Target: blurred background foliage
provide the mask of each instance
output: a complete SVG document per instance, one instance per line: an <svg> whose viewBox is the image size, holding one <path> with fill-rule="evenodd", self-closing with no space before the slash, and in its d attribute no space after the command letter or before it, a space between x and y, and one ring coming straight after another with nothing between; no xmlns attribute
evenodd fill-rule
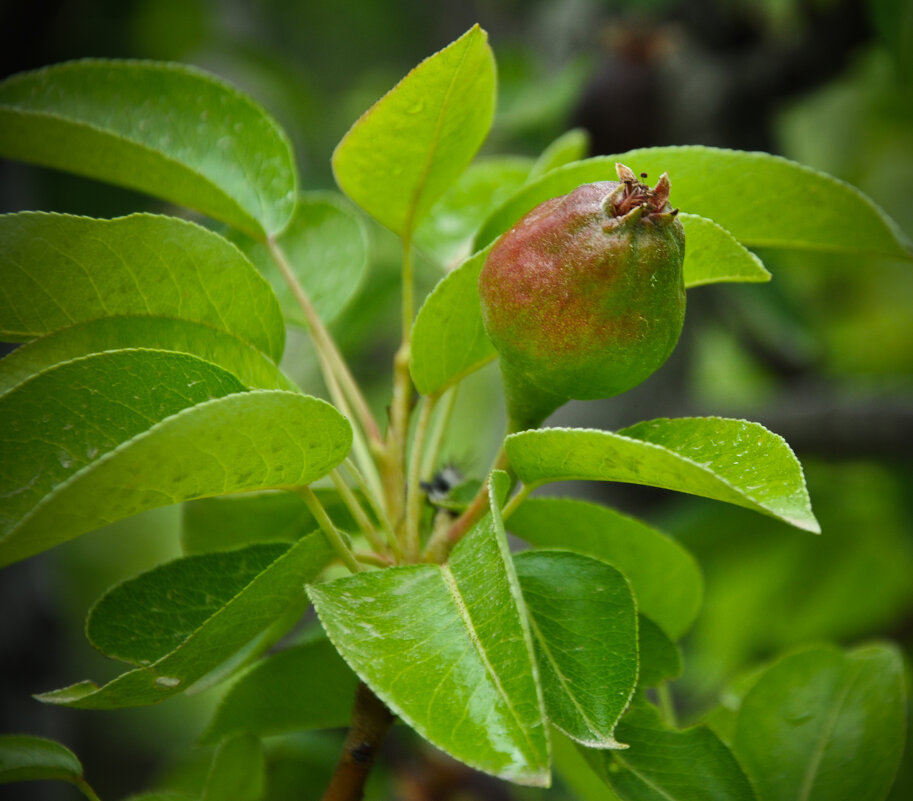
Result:
<svg viewBox="0 0 913 801"><path fill-rule="evenodd" d="M533 158L561 132L577 126L588 131L593 155L652 145L703 144L780 153L843 178L872 196L913 238L913 2L909 0L198 0L34 0L0 7L2 75L86 56L177 60L205 67L244 88L274 113L293 138L305 189L333 187L328 157L353 120L417 62L478 21L490 34L499 65L499 109L484 155ZM913 644L913 277L908 264L812 253L786 256L773 251L760 254L775 277L769 285L712 285L691 291L686 332L671 362L642 386L610 401L568 405L551 422L613 429L648 417L717 414L755 419L787 438L803 461L824 534L814 538L743 510L629 486L563 487L647 518L694 550L706 574L706 605L685 645L686 673L673 687L684 720L697 720L742 673L796 643L827 640L850 644L883 637L899 642L910 657ZM41 734L65 741L83 759L89 780L104 798L117 798L158 781L176 789L200 787L209 754L191 749L219 692L179 697L162 706L107 714L43 707L28 695L85 678L104 679L117 671L81 637L85 612L108 586L178 553L179 510L166 508L129 520L6 570L0 583L2 662L0 669L0 730ZM398 317L397 242L374 226L371 276L332 328L382 408ZM402 734L389 747L387 766L374 780L374 798L570 798L560 784L548 793L511 788L455 766ZM108 216L162 207L139 194L4 161L0 165L0 212L39 209ZM485 470L503 421L495 369L472 376L462 388L446 456L469 477ZM339 747L336 732L271 740L270 799L317 798ZM321 392L305 337L290 337L287 367L310 391ZM71 798L69 787L41 784L16 786L21 798ZM913 756L909 748L891 799L913 798ZM492 194L508 192L531 162L513 159ZM431 287L442 270L430 256L421 263L421 285Z"/></svg>

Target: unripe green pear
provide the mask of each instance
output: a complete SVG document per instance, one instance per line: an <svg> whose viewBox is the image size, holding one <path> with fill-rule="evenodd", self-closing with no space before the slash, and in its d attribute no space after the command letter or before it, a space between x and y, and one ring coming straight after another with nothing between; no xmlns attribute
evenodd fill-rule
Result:
<svg viewBox="0 0 913 801"><path fill-rule="evenodd" d="M669 202L669 179L665 173L652 190L640 182L630 169L618 164L619 182L608 181L582 185L567 195L548 200L529 212L498 240L488 256L480 276L479 285L485 328L501 359L509 405L526 405L526 410L513 409L513 417L533 426L567 399L593 399L614 396L642 382L667 360L678 340L684 322L685 296L682 273L685 241L683 228ZM537 389L542 398L522 398Z"/></svg>

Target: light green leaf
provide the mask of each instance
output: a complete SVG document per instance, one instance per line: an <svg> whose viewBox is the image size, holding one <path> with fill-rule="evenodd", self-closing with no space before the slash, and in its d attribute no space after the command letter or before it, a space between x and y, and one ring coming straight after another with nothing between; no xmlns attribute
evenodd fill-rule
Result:
<svg viewBox="0 0 913 801"><path fill-rule="evenodd" d="M440 281L421 307L412 329L410 368L414 383L421 394L437 396L465 376L492 360L497 355L482 325L478 287L478 278L490 248L474 255Z"/></svg>
<svg viewBox="0 0 913 801"><path fill-rule="evenodd" d="M258 738L250 734L241 734L220 744L214 755L202 796L202 801L258 801L263 797L265 789L265 766L262 746Z"/></svg>
<svg viewBox="0 0 913 801"><path fill-rule="evenodd" d="M432 208L428 215L416 229L414 242L418 247L442 266L448 268L470 255L472 238L488 213L510 197L524 182L529 174L531 160L521 157L501 156L479 159L470 165Z"/></svg>
<svg viewBox="0 0 913 801"><path fill-rule="evenodd" d="M549 784L549 750L543 703L522 597L496 505L495 516L488 515L461 540L445 565L412 565L362 573L308 588L321 621L337 649L356 672L395 713L433 744L470 766L517 783L541 786Z"/></svg>
<svg viewBox="0 0 913 801"><path fill-rule="evenodd" d="M585 158L590 148L590 135L584 128L576 128L567 131L549 144L536 161L529 174L529 181L537 180L545 174L566 164L580 160Z"/></svg>
<svg viewBox="0 0 913 801"><path fill-rule="evenodd" d="M755 795L748 780L730 750L707 728L699 726L680 731L665 727L654 707L642 701L634 705L618 726L618 735L631 745L628 750L607 752L584 749L584 754L591 765L623 801L754 801Z"/></svg>
<svg viewBox="0 0 913 801"><path fill-rule="evenodd" d="M553 729L551 738L555 771L564 784L571 789L577 801L619 801L618 797L605 783L589 764L577 744L558 731Z"/></svg>
<svg viewBox="0 0 913 801"><path fill-rule="evenodd" d="M101 317L142 316L174 318L198 323L236 335L278 361L283 353L285 332L279 304L269 286L239 250L220 236L193 223L159 215L140 214L109 220L34 212L0 215L0 268L4 275L4 294L0 300L0 335L11 341L28 340L76 323Z"/></svg>
<svg viewBox="0 0 913 801"><path fill-rule="evenodd" d="M258 543L271 542L294 542L318 528L318 524L300 495L287 492L264 492L199 499L184 505L181 538L184 554L192 554L223 551ZM315 494L336 525L345 531L353 532L358 528L336 490L314 489Z"/></svg>
<svg viewBox="0 0 913 801"><path fill-rule="evenodd" d="M189 557L162 566L118 586L90 622L90 636L104 648L142 666L123 674L101 687L88 680L37 696L40 701L78 708L107 709L153 704L186 690L246 645L302 597L305 583L314 579L329 562L333 555L323 535L316 532L287 549L275 546L255 546L247 551ZM194 583L203 581L215 596L203 600L203 610L193 611L194 599L201 600ZM116 627L121 624L139 632L134 640L123 636ZM231 563L235 565L237 576L214 574ZM148 596L150 605L144 614L144 593ZM158 613L156 604L168 603L168 607ZM117 603L124 603L125 610L117 610Z"/></svg>
<svg viewBox="0 0 913 801"><path fill-rule="evenodd" d="M202 324L175 319L139 316L135 317L106 317L87 321L55 331L18 347L0 361L0 396L26 380L58 364L105 351L136 348L171 351L191 354L233 373L245 387L298 391L298 387L261 351L233 335Z"/></svg>
<svg viewBox="0 0 913 801"><path fill-rule="evenodd" d="M287 226L276 239L322 320L328 323L342 311L361 288L368 266L368 233L362 218L334 192L307 192L300 195L294 214ZM273 287L287 321L300 326L307 326L302 311L291 290L265 245L240 233L229 235Z"/></svg>
<svg viewBox="0 0 913 801"><path fill-rule="evenodd" d="M495 64L486 33L476 25L457 40L419 64L357 121L338 145L331 159L338 186L362 208L397 234L409 236L417 224L468 165L488 133L493 117L495 101Z"/></svg>
<svg viewBox="0 0 913 801"><path fill-rule="evenodd" d="M755 784L760 801L788 798L809 801L881 801L889 791L903 751L906 708L902 657L892 645L868 645L845 653L835 648L821 647L790 655L771 666L744 698L735 723L734 750Z"/></svg>
<svg viewBox="0 0 913 801"><path fill-rule="evenodd" d="M679 218L684 226L686 241L686 253L683 265L683 277L686 288L720 282L768 282L771 277L759 258L742 245L725 229L711 220L692 214L680 214Z"/></svg>
<svg viewBox="0 0 913 801"><path fill-rule="evenodd" d="M639 610L661 626L671 638L678 639L689 629L699 610L703 593L703 582L699 566L691 554L678 543L650 526L603 506L574 499L532 498L523 502L508 519L508 530L537 547L564 549L591 556L616 567L630 581Z"/></svg>
<svg viewBox="0 0 913 801"><path fill-rule="evenodd" d="M644 171L655 177L667 170L672 186L671 202L685 212L709 218L725 228L743 245L864 254L906 259L913 257L912 247L893 221L870 199L850 185L818 171L770 154L694 146L635 149L621 155L596 157L561 167L522 189L487 220L476 239L476 249L486 246L535 206L552 197L566 194L583 183L616 179L614 163L621 161L638 173Z"/></svg>
<svg viewBox="0 0 913 801"><path fill-rule="evenodd" d="M638 688L652 687L679 676L682 670L682 660L680 650L669 638L662 628L641 613L638 618L639 665Z"/></svg>
<svg viewBox="0 0 913 801"><path fill-rule="evenodd" d="M134 189L203 212L258 237L280 232L292 214L297 192L297 175L290 143L276 122L252 100L221 80L191 67L153 62L86 60L57 65L13 76L0 84L0 155L78 174Z"/></svg>
<svg viewBox="0 0 913 801"><path fill-rule="evenodd" d="M106 524L150 508L206 496L249 490L302 485L321 477L344 458L350 447L351 429L346 419L325 402L295 393L268 390L236 394L243 388L235 378L219 368L189 355L149 350L124 350L98 354L59 365L24 382L0 398L0 419L5 420L0 445L0 497L4 498L0 520L0 565L16 561Z"/></svg>
<svg viewBox="0 0 913 801"><path fill-rule="evenodd" d="M201 738L203 745L216 742L227 736L243 731L252 732L260 737L314 729L340 727L349 723L357 682L356 677L328 640L322 638L292 647L266 658L253 666L233 684L220 703L212 720Z"/></svg>
<svg viewBox="0 0 913 801"><path fill-rule="evenodd" d="M533 634L547 713L551 723L574 740L592 748L625 748L613 735L616 724L630 701L637 682L638 668L638 636L635 603L625 577L617 569L595 559L566 551L537 550L518 554L514 560Z"/></svg>
<svg viewBox="0 0 913 801"><path fill-rule="evenodd" d="M479 276L492 244L474 254L441 280L426 299L413 326L411 371L417 388L422 394L438 395L467 375L495 358L497 354L486 334L482 320L478 284ZM692 215L680 215L686 230L686 252L684 264L684 280L687 288L720 281L767 281L770 277L758 258L742 246L726 231L711 221Z"/></svg>
<svg viewBox="0 0 913 801"><path fill-rule="evenodd" d="M78 784L82 782L83 770L81 763L74 753L60 743L46 738L28 735L0 735L0 784L15 782L37 780L62 780Z"/></svg>
<svg viewBox="0 0 913 801"><path fill-rule="evenodd" d="M575 479L618 481L670 489L732 503L779 519L803 530L820 533L820 528L812 512L801 466L786 442L757 423L721 418L659 419L640 423L614 433L596 430L554 428L521 432L506 438L506 451L512 467L523 482L534 487L552 481Z"/></svg>

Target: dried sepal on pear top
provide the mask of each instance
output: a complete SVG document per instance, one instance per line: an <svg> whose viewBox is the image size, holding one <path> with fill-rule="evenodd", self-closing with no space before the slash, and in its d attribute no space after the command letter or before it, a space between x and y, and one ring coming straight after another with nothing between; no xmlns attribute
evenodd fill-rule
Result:
<svg viewBox="0 0 913 801"><path fill-rule="evenodd" d="M685 292L683 281L684 230L668 200L671 185L665 172L652 190L640 181L629 168L616 164L619 180L582 185L567 195L548 200L528 213L500 238L488 256L480 276L479 285L485 328L500 356L506 384L517 379L553 398L586 400L614 396L642 382L667 360L678 340L684 322ZM518 388L506 387L509 406Z"/></svg>

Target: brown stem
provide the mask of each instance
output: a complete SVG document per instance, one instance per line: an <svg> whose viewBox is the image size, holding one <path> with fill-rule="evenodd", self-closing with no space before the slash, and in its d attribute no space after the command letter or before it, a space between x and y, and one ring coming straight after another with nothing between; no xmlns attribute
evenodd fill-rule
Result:
<svg viewBox="0 0 913 801"><path fill-rule="evenodd" d="M371 770L383 739L394 720L393 714L373 693L365 684L359 683L356 693L351 725L340 758L328 787L323 796L323 801L360 801L363 797L365 783Z"/></svg>

